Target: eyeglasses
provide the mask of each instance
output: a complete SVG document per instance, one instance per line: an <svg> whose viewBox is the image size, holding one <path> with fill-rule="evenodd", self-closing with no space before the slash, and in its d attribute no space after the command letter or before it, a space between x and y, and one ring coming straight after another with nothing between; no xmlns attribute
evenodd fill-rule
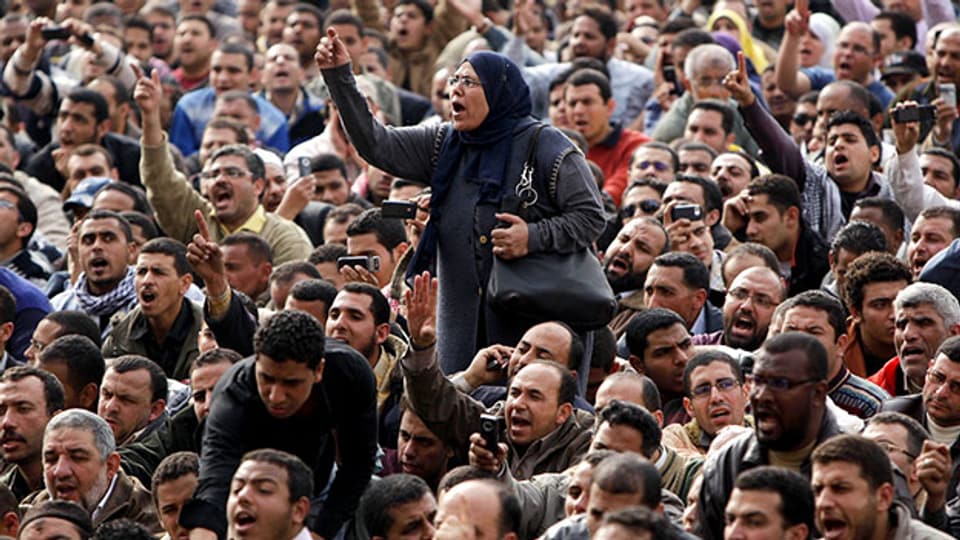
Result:
<svg viewBox="0 0 960 540"><path fill-rule="evenodd" d="M639 203L626 205L620 210L621 218L627 218L634 217L638 209L643 213L647 215L653 215L661 206L660 200L652 199L643 199Z"/></svg>
<svg viewBox="0 0 960 540"><path fill-rule="evenodd" d="M960 396L960 381L952 380L948 381L946 375L931 369L927 371L926 378L927 376L928 381L937 386L943 386L944 384L948 384L948 389L950 393L955 395Z"/></svg>
<svg viewBox="0 0 960 540"><path fill-rule="evenodd" d="M666 163L659 161L645 160L638 163L639 169L646 169L652 167L659 172L664 172L672 168Z"/></svg>
<svg viewBox="0 0 960 540"><path fill-rule="evenodd" d="M0 209L4 209L16 211L18 215L18 220L21 221L23 220L22 214L20 213L18 208L16 204L12 202L8 201L4 199L0 199Z"/></svg>
<svg viewBox="0 0 960 540"><path fill-rule="evenodd" d="M772 308L778 304L774 299L764 294L753 294L742 288L738 288L728 291L727 295L738 301L744 302L748 299L751 299L756 306L766 309Z"/></svg>
<svg viewBox="0 0 960 540"><path fill-rule="evenodd" d="M882 447L887 453L897 452L901 453L911 459L911 461L916 459L918 456L907 451L888 441L875 441L878 445Z"/></svg>
<svg viewBox="0 0 960 540"><path fill-rule="evenodd" d="M727 392L739 386L740 383L735 378L723 378L711 383L709 382L700 384L692 388L691 393L694 398L699 398L709 396L714 388L721 392Z"/></svg>
<svg viewBox="0 0 960 540"><path fill-rule="evenodd" d="M798 381L793 381L787 378L781 377L768 377L764 376L748 375L746 378L753 388L765 387L773 391L780 392L789 390L795 387L815 382L820 382L820 379L811 378Z"/></svg>
<svg viewBox="0 0 960 540"><path fill-rule="evenodd" d="M41 352L48 345L43 343L42 343L34 339L30 339L29 344L29 346L33 348L36 352Z"/></svg>
<svg viewBox="0 0 960 540"><path fill-rule="evenodd" d="M212 169L200 173L201 178L205 180L210 180L218 178L222 175L226 176L227 178L234 179L241 178L251 173L237 167L222 167L224 168Z"/></svg>
<svg viewBox="0 0 960 540"><path fill-rule="evenodd" d="M810 123L815 121L816 117L815 115L810 115L806 113L799 113L793 116L793 122L800 126L804 126Z"/></svg>
<svg viewBox="0 0 960 540"><path fill-rule="evenodd" d="M462 85L465 89L470 89L482 86L481 82L468 76L452 76L447 79L448 87L452 89L458 85Z"/></svg>

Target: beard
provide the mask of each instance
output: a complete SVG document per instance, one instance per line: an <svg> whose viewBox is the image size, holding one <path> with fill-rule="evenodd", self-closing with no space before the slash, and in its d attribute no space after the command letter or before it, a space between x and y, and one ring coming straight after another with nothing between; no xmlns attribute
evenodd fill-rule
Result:
<svg viewBox="0 0 960 540"><path fill-rule="evenodd" d="M639 275L627 273L621 276L615 276L605 271L604 273L608 282L615 293L619 293L627 291L642 289L645 283L646 273Z"/></svg>

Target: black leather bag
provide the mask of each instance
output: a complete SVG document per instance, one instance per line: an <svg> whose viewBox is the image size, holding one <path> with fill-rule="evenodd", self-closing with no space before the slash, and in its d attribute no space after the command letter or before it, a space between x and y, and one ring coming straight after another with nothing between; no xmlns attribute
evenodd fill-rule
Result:
<svg viewBox="0 0 960 540"><path fill-rule="evenodd" d="M572 253L543 252L531 253L519 259L507 260L495 257L487 287L487 301L496 313L540 321L556 320L563 321L578 331L598 329L609 323L617 309L616 299L597 258L590 249L585 248ZM534 135L521 177L516 189L516 196L524 201L536 200L532 185L537 143L541 127Z"/></svg>

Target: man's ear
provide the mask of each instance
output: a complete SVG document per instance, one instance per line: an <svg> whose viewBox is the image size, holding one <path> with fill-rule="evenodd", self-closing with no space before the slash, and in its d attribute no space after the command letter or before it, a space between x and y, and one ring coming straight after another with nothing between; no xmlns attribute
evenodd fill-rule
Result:
<svg viewBox="0 0 960 540"><path fill-rule="evenodd" d="M708 212L707 213L704 220L706 225L709 227L711 227L719 221L721 217L721 213L719 209L715 209Z"/></svg>
<svg viewBox="0 0 960 540"><path fill-rule="evenodd" d="M181 296L185 295L189 289L193 282L193 278L192 273L188 272L179 277L180 283L179 292Z"/></svg>
<svg viewBox="0 0 960 540"><path fill-rule="evenodd" d="M704 289L699 289L694 293L692 298L695 306L699 306L701 310L707 300L707 291Z"/></svg>
<svg viewBox="0 0 960 540"><path fill-rule="evenodd" d="M32 234L34 230L34 225L26 221L20 221L17 225L17 237L24 240ZM24 249L26 249L26 245L23 245Z"/></svg>
<svg viewBox="0 0 960 540"><path fill-rule="evenodd" d="M694 412L692 406L692 401L687 397L682 397L682 404L685 410L689 416L694 417Z"/></svg>
<svg viewBox="0 0 960 540"><path fill-rule="evenodd" d="M411 246L408 242L401 242L391 251L391 255L394 261L398 261L409 248Z"/></svg>
<svg viewBox="0 0 960 540"><path fill-rule="evenodd" d="M608 113L611 117L616 107L616 103L615 99L611 96L608 100L607 103Z"/></svg>
<svg viewBox="0 0 960 540"><path fill-rule="evenodd" d="M644 362L642 358L633 354L629 354L628 361L633 368L641 375L645 375L645 366Z"/></svg>
<svg viewBox="0 0 960 540"><path fill-rule="evenodd" d="M97 144L101 144L103 138L110 130L110 122L109 118L98 124L96 128L97 140Z"/></svg>
<svg viewBox="0 0 960 540"><path fill-rule="evenodd" d="M159 399L151 402L151 411L148 417L148 421L153 421L160 417L164 413L166 405L166 399Z"/></svg>
<svg viewBox="0 0 960 540"><path fill-rule="evenodd" d="M960 335L960 324L955 324L950 327L949 332L951 336L953 336Z"/></svg>
<svg viewBox="0 0 960 540"><path fill-rule="evenodd" d="M786 540L806 540L809 536L809 529L807 525L803 523L801 523L791 527L786 530L785 536Z"/></svg>
<svg viewBox="0 0 960 540"><path fill-rule="evenodd" d="M10 340L14 331L14 322L8 322L6 323L0 324L0 339L2 339L2 343L5 343Z"/></svg>
<svg viewBox="0 0 960 540"><path fill-rule="evenodd" d="M315 369L314 376L315 380L315 384L321 382L325 366L325 359L321 359L316 368Z"/></svg>
<svg viewBox="0 0 960 540"><path fill-rule="evenodd" d="M4 531L12 537L16 537L19 530L20 522L19 516L13 511L9 511L0 518L0 522Z"/></svg>
<svg viewBox="0 0 960 540"><path fill-rule="evenodd" d="M869 147L870 156L870 160L871 166L878 161L880 157L880 145L873 145Z"/></svg>
<svg viewBox="0 0 960 540"><path fill-rule="evenodd" d="M572 415L573 411L573 405L570 403L565 403L560 405L555 419L555 422L558 426L562 424Z"/></svg>
<svg viewBox="0 0 960 540"><path fill-rule="evenodd" d="M303 525L309 513L310 507L310 500L306 497L301 497L294 502L293 502L291 510L292 516L294 522Z"/></svg>
<svg viewBox="0 0 960 540"><path fill-rule="evenodd" d="M375 339L377 344L381 344L387 341L388 337L390 334L390 325L386 323L377 326L375 330Z"/></svg>
<svg viewBox="0 0 960 540"><path fill-rule="evenodd" d="M97 383L90 382L83 387L78 394L78 398L79 402L84 409L96 411L96 405L99 395L99 388Z"/></svg>
<svg viewBox="0 0 960 540"><path fill-rule="evenodd" d="M121 459L119 454L115 451L108 456L106 460L107 472L107 479L108 481L112 480L114 476L118 471L120 467Z"/></svg>
<svg viewBox="0 0 960 540"><path fill-rule="evenodd" d="M832 251L828 251L828 265L831 271L834 271L836 262Z"/></svg>
<svg viewBox="0 0 960 540"><path fill-rule="evenodd" d="M790 206L784 213L784 217L787 224L789 226L792 228L799 227L800 219L800 210L798 207Z"/></svg>

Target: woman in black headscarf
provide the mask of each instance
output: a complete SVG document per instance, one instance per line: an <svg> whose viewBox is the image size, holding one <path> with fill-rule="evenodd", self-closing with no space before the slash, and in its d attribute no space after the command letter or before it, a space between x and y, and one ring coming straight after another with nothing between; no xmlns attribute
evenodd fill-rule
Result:
<svg viewBox="0 0 960 540"><path fill-rule="evenodd" d="M494 256L510 260L538 251L571 253L591 244L602 229L604 218L599 191L583 156L563 134L532 119L530 93L517 66L504 56L489 52L472 53L459 65L448 81L452 123L398 128L384 127L372 116L356 87L346 50L332 29L317 48L316 59L347 131L359 154L369 163L399 178L428 181L432 189L429 221L409 267L408 276L422 271L436 263L439 286L437 326L439 361L447 374L467 367L478 349L494 342L514 346L532 321L521 321L492 312L483 300ZM538 136L533 181L517 186L534 135Z"/></svg>

